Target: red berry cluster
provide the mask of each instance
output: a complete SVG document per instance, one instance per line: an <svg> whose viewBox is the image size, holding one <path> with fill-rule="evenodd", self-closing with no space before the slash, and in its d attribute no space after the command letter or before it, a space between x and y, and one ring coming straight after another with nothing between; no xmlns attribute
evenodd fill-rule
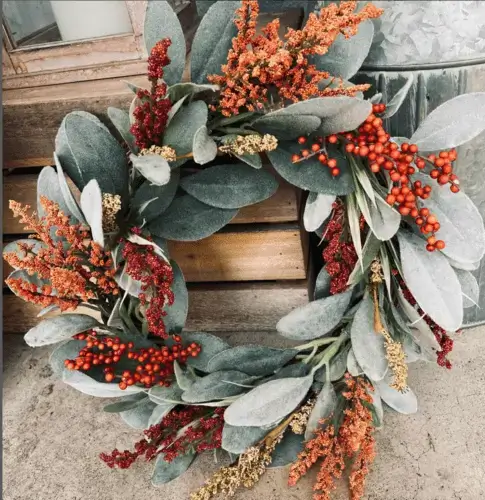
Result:
<svg viewBox="0 0 485 500"><path fill-rule="evenodd" d="M417 311L430 328L439 344L442 349L437 354L437 364L442 367L446 367L448 369L452 369L452 364L447 358L453 349L454 343L445 330L438 325L418 306ZM405 298L412 306L416 306L417 303L414 297L407 287L402 279L399 275L397 270L393 270L393 274L397 276L399 284Z"/></svg>
<svg viewBox="0 0 485 500"><path fill-rule="evenodd" d="M358 258L354 245L351 241L346 241L343 236L344 226L344 209L341 201L337 201L333 205L334 212L331 219L325 229L325 240L329 241L322 254L325 262L325 269L331 278L330 293L335 294L345 291L348 287L347 283L351 273L354 268Z"/></svg>
<svg viewBox="0 0 485 500"><path fill-rule="evenodd" d="M167 38L160 41L152 48L148 61L148 77L152 84L150 90L144 89L138 89L137 96L141 102L133 111L135 122L129 130L134 135L136 145L140 148L147 148L153 145L157 145L161 143L163 133L166 127L168 119L168 115L172 105L171 101L166 97L167 91L167 86L163 81L159 82L163 78L164 72L163 68L169 64L170 60L167 54L168 49L171 44L171 40Z"/></svg>
<svg viewBox="0 0 485 500"><path fill-rule="evenodd" d="M103 370L105 381L109 383L117 381L120 389L125 390L128 386L139 385L149 388L155 385L166 386L170 385L173 372L173 361L177 360L183 364L190 357L196 357L202 349L198 344L192 343L185 347L180 343L182 339L177 335L172 338L177 343L172 346L154 347L133 350L134 346L133 342L122 343L119 337L98 336L93 330L75 335L74 339L87 341L75 359L66 359L64 363L69 370L89 371L93 366L106 366ZM134 370L117 370L117 364L127 360L132 360L139 363Z"/></svg>
<svg viewBox="0 0 485 500"><path fill-rule="evenodd" d="M317 156L318 160L322 165L326 165L329 169L332 176L336 177L340 174L340 170L337 165L337 160L333 158L329 158L325 147L324 138L322 137L315 137L309 149L305 149L301 150L300 155L296 154L293 154L291 159L294 164L312 157ZM327 138L328 143L334 144L338 142L337 135L332 135ZM299 145L304 145L308 139L303 136L299 136L298 141Z"/></svg>
<svg viewBox="0 0 485 500"><path fill-rule="evenodd" d="M147 462L162 454L167 462L173 461L176 457L186 454L191 451L199 452L221 448L224 408L218 408L207 413L207 408L196 406L191 406L181 410L173 410L163 418L161 422L144 431L146 437L135 444L135 451L125 450L121 453L117 448L109 454L101 453L100 458L111 468L117 467L123 469L129 468L139 457L144 456ZM177 440L178 431L192 423Z"/></svg>
<svg viewBox="0 0 485 500"><path fill-rule="evenodd" d="M172 305L174 301L174 295L171 289L174 277L171 265L161 257L155 253L155 249L151 246L145 245L138 245L129 241L123 240L124 245L122 254L125 261L125 272L132 278L141 282L141 286L142 292L139 296L140 301L143 306L148 305L145 311L145 315L150 333L163 338L167 338L167 334L163 318L167 313L163 309L165 305Z"/></svg>
<svg viewBox="0 0 485 500"><path fill-rule="evenodd" d="M440 227L438 220L427 208L420 208L418 204L420 199L424 200L429 197L432 190L430 185L423 185L421 181L412 181L412 175L416 173L416 169L422 170L426 167L431 167L429 175L441 185L449 184L453 193L460 192L458 178L453 172L453 163L457 157L456 150L442 151L437 155L430 155L426 158L419 155L417 145L404 143L400 146L390 140L390 136L383 127L383 120L375 115L385 111L385 104L374 104L372 112L356 132L350 132L330 135L324 139L318 138L311 147L311 151L307 149L301 151L301 155L292 155L292 162L298 162L317 155L322 164L328 165L332 170L332 175L338 175L340 172L335 159L329 159L325 153L325 143L339 144L345 149L346 153L358 157L363 161L367 159L370 170L376 174L383 170L387 171L394 185L385 200L391 205L396 205L401 215L413 217L414 221L420 228L421 233L427 237L427 251L441 250L445 248L445 242L436 238L435 233ZM304 144L307 139L301 136L298 140L299 144Z"/></svg>

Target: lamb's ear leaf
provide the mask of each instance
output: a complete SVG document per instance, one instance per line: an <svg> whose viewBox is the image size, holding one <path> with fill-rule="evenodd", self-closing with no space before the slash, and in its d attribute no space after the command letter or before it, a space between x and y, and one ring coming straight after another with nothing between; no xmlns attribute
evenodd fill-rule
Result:
<svg viewBox="0 0 485 500"><path fill-rule="evenodd" d="M285 467L298 459L298 455L302 450L304 446L304 439L303 435L295 434L289 430L287 430L282 439L276 446L272 454L272 458L271 462L268 466L268 468L276 468Z"/></svg>
<svg viewBox="0 0 485 500"><path fill-rule="evenodd" d="M192 452L187 452L189 453L179 455L173 460L169 462L164 459L164 453L159 454L156 460L154 469L151 481L152 481L153 486L157 486L168 483L183 474L190 466L196 456L196 454Z"/></svg>
<svg viewBox="0 0 485 500"><path fill-rule="evenodd" d="M482 111L485 105L485 92L476 92L460 95L448 101L447 101L431 112L411 137L410 142L416 144L421 151L434 151L452 148L462 145L480 134L485 128L485 117Z"/></svg>
<svg viewBox="0 0 485 500"><path fill-rule="evenodd" d="M414 81L413 73L410 73L406 80L405 84L401 88L394 96L389 103L387 103L385 112L380 116L383 118L389 118L393 116L397 113L408 93Z"/></svg>
<svg viewBox="0 0 485 500"><path fill-rule="evenodd" d="M130 159L133 165L140 173L144 177L152 184L158 186L162 186L167 185L170 179L171 169L167 160L161 156L156 154L150 154L139 156L131 154Z"/></svg>
<svg viewBox="0 0 485 500"><path fill-rule="evenodd" d="M196 83L205 83L208 75L221 73L221 65L226 63L227 59L227 55L232 45L232 39L237 35L237 28L234 23L235 13L242 3L239 1L219 1L209 7L198 27L192 44L191 55L191 80Z"/></svg>
<svg viewBox="0 0 485 500"><path fill-rule="evenodd" d="M149 0L145 14L144 37L147 53L149 54L157 42L168 37L171 41L171 45L168 49L168 56L170 59L170 64L164 68L164 80L170 85L180 82L182 77L185 66L186 54L186 44L183 30L177 15L171 7L169 2L164 0Z"/></svg>
<svg viewBox="0 0 485 500"><path fill-rule="evenodd" d="M86 219L90 227L93 240L104 248L103 216L102 193L96 179L91 179L81 193L81 208Z"/></svg>
<svg viewBox="0 0 485 500"><path fill-rule="evenodd" d="M359 25L357 33L353 36L349 38L345 38L341 33L330 46L328 52L321 56L315 56L312 58L314 63L319 70L327 71L332 75L346 79L348 79L355 75L363 63L368 54L373 39L374 31L373 21L367 20Z"/></svg>
<svg viewBox="0 0 485 500"><path fill-rule="evenodd" d="M223 428L222 439L222 448L231 453L240 454L247 450L249 447L254 445L264 438L270 431L267 428L257 427L233 426L225 423Z"/></svg>
<svg viewBox="0 0 485 500"><path fill-rule="evenodd" d="M174 275L174 279L171 288L174 294L174 301L172 305L168 305L164 308L167 314L164 318L165 325L168 332L173 333L180 333L185 325L188 312L188 292L184 276L181 269L175 261L171 259L170 263L172 267Z"/></svg>
<svg viewBox="0 0 485 500"><path fill-rule="evenodd" d="M41 170L37 180L37 212L40 218L46 214L40 200L42 196L59 205L60 210L66 215L70 217L74 224L79 220L72 211L70 206L65 199L63 191L60 184L59 177L54 168L47 166Z"/></svg>
<svg viewBox="0 0 485 500"><path fill-rule="evenodd" d="M208 132L207 126L203 124L196 132L194 136L193 149L194 161L199 164L205 164L210 162L216 158L218 149L217 145Z"/></svg>
<svg viewBox="0 0 485 500"><path fill-rule="evenodd" d="M129 114L128 112L114 107L109 107L107 111L108 116L113 124L116 128L122 138L126 143L130 149L134 154L138 154L139 148L136 146L135 139L130 130L131 126Z"/></svg>
<svg viewBox="0 0 485 500"><path fill-rule="evenodd" d="M330 381L327 381L318 395L312 411L310 414L306 428L305 435L305 439L308 440L312 438L314 431L316 431L321 421L327 419L332 414L335 409L337 398L333 385Z"/></svg>
<svg viewBox="0 0 485 500"><path fill-rule="evenodd" d="M463 270L455 269L455 272L459 280L461 286L463 298L463 304L464 308L472 307L478 304L479 296L479 286L477 281L473 274L468 271Z"/></svg>
<svg viewBox="0 0 485 500"><path fill-rule="evenodd" d="M303 220L305 228L308 232L316 231L325 221L329 216L332 210L336 198L335 195L327 195L319 193L310 192L305 205Z"/></svg>

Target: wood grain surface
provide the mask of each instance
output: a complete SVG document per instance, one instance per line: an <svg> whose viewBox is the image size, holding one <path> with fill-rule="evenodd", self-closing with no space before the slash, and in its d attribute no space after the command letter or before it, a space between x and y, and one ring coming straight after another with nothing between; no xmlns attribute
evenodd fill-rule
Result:
<svg viewBox="0 0 485 500"><path fill-rule="evenodd" d="M307 302L308 298L305 280L274 283L231 283L212 285L201 284L195 285L189 285L189 314L185 330L190 331L227 332L246 332L263 331L274 332L277 321L294 308ZM3 300L3 309L4 333L23 334L38 323L37 313L40 311L40 307L27 303L13 295L4 295ZM92 314L92 310L86 309L82 313Z"/></svg>

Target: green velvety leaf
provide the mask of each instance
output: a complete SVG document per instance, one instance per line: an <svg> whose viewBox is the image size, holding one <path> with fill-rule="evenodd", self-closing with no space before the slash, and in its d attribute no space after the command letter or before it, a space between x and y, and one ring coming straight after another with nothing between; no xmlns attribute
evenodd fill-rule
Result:
<svg viewBox="0 0 485 500"><path fill-rule="evenodd" d="M11 242L7 244L3 247L3 253L4 259L6 254L10 254L11 253L15 254L18 258L23 259L25 256L25 252L19 248L18 244L23 244L27 245L31 248L30 252L37 254L39 250L47 248L47 245L41 241L38 240L25 238L26 239L19 239L15 241ZM16 270L19 269L15 266L12 267Z"/></svg>
<svg viewBox="0 0 485 500"><path fill-rule="evenodd" d="M363 253L361 233L360 222L361 212L358 205L357 200L357 192L355 193L351 193L347 198L347 218L351 237L358 259L356 266L363 267Z"/></svg>
<svg viewBox="0 0 485 500"><path fill-rule="evenodd" d="M210 162L216 158L218 149L217 145L210 135L209 135L207 127L203 124L196 132L194 136L193 149L194 161L199 164L205 164Z"/></svg>
<svg viewBox="0 0 485 500"><path fill-rule="evenodd" d="M381 428L383 425L384 414L383 409L382 402L379 391L375 386L373 391L368 391L373 400L372 404L376 416L379 422L375 423L377 428Z"/></svg>
<svg viewBox="0 0 485 500"><path fill-rule="evenodd" d="M348 353L347 358L347 371L354 377L360 376L364 373L362 369L359 365L354 353L353 348L351 348Z"/></svg>
<svg viewBox="0 0 485 500"><path fill-rule="evenodd" d="M347 365L348 348L347 347L340 350L331 360L329 365L330 367L329 372L330 378L330 382L334 382L340 380L344 375L346 371ZM315 380L323 382L327 381L326 367L321 367L315 374Z"/></svg>
<svg viewBox="0 0 485 500"><path fill-rule="evenodd" d="M485 105L485 92L476 92L460 95L447 101L431 112L411 137L410 142L415 144L423 151L433 151L447 149L459 146L467 142L480 134L485 128L485 117L482 110Z"/></svg>
<svg viewBox="0 0 485 500"><path fill-rule="evenodd" d="M452 193L447 185L445 186L434 186L430 196L426 201L426 206L436 217L440 223L440 229L436 232L436 237L445 241L446 245L442 252L448 258L464 264L472 264L481 260L485 253L485 231L482 216L470 198L462 192ZM424 182L430 178L419 173L416 178Z"/></svg>
<svg viewBox="0 0 485 500"><path fill-rule="evenodd" d="M207 375L193 383L189 388L185 390L182 396L183 401L191 403L196 403L219 400L237 395L246 392L250 389L255 378L239 371L231 370L226 371L222 370Z"/></svg>
<svg viewBox="0 0 485 500"><path fill-rule="evenodd" d="M61 189L58 175L53 167L44 167L40 173L37 180L37 212L40 217L45 216L45 212L40 202L41 195L58 204L62 212L66 215L70 217L72 222L76 223L78 220L70 209L64 198L63 192Z"/></svg>
<svg viewBox="0 0 485 500"><path fill-rule="evenodd" d="M227 349L215 355L209 362L207 368L209 372L214 372L224 370L230 370L236 367L241 371L249 375L254 375L258 376L271 374L295 357L297 351L290 349L276 349L263 346L251 345L244 345Z"/></svg>
<svg viewBox="0 0 485 500"><path fill-rule="evenodd" d="M144 219L147 223L156 218L165 212L172 202L175 196L178 186L180 178L180 170L175 170L171 172L169 183L162 186L153 185L147 180L138 188L132 200L132 205L138 212L137 221L141 223ZM150 200L154 200L147 205ZM145 208L141 210L144 204Z"/></svg>
<svg viewBox="0 0 485 500"><path fill-rule="evenodd" d="M387 104L385 112L381 116L383 119L392 117L397 113L408 93L410 88L414 81L414 77L412 72L406 79L406 83L401 88Z"/></svg>
<svg viewBox="0 0 485 500"><path fill-rule="evenodd" d="M358 30L357 34L349 38L345 38L341 33L330 46L328 52L321 56L314 56L311 61L316 65L317 69L327 71L332 75L346 79L348 79L355 75L363 63L368 54L373 39L374 31L374 27L372 21L366 20L358 26Z"/></svg>
<svg viewBox="0 0 485 500"><path fill-rule="evenodd" d="M107 114L113 124L119 133L122 138L126 143L130 149L133 153L138 154L139 148L136 146L134 137L130 131L131 126L129 114L125 111L114 107L108 107Z"/></svg>
<svg viewBox="0 0 485 500"><path fill-rule="evenodd" d="M177 360L174 360L173 367L174 365L174 373L176 380L178 386L184 391L189 390L192 385L198 378L194 373L184 369L180 365Z"/></svg>
<svg viewBox="0 0 485 500"><path fill-rule="evenodd" d="M440 326L448 331L455 331L461 326L463 319L462 297L460 284L455 273L444 255L437 251L429 253L426 249L424 240L410 233L399 231L398 236L403 277L407 286L421 308L426 313Z"/></svg>
<svg viewBox="0 0 485 500"><path fill-rule="evenodd" d="M150 400L159 405L164 405L168 403L176 404L178 403L182 403L181 397L183 390L174 382L168 387L154 386L148 390L148 395Z"/></svg>
<svg viewBox="0 0 485 500"><path fill-rule="evenodd" d="M170 59L170 64L164 68L164 80L170 85L181 81L185 66L186 52L186 45L183 30L176 14L168 1L156 0L149 0L147 6L145 17L144 32L143 30L146 49L148 54L158 41L165 38L169 38L172 43L168 50L168 56Z"/></svg>
<svg viewBox="0 0 485 500"><path fill-rule="evenodd" d="M170 306L165 306L165 310L168 314L164 317L164 321L167 331L171 333L171 334L180 333L185 325L188 311L188 293L184 277L182 271L178 265L174 260L170 260L174 275L174 279L171 288L174 294L174 303Z"/></svg>
<svg viewBox="0 0 485 500"><path fill-rule="evenodd" d="M151 481L153 486L157 486L168 483L183 474L190 466L195 458L196 454L192 452L188 452L187 454L177 456L175 459L170 462L165 461L163 453L158 456L155 462L155 466Z"/></svg>
<svg viewBox="0 0 485 500"><path fill-rule="evenodd" d="M235 155L238 159L254 168L258 169L262 168L262 160L260 155L258 154L245 154L243 155Z"/></svg>
<svg viewBox="0 0 485 500"><path fill-rule="evenodd" d="M376 93L378 94L374 94L369 100L372 104L377 104L381 102L382 98L382 93Z"/></svg>
<svg viewBox="0 0 485 500"><path fill-rule="evenodd" d="M461 286L463 298L463 307L468 308L478 304L479 296L479 286L475 277L468 271L456 269L455 272L457 276Z"/></svg>
<svg viewBox="0 0 485 500"><path fill-rule="evenodd" d="M87 224L84 216L67 183L63 168L56 153L54 153L54 157L58 179L60 189L63 195L66 204L69 210L77 220L82 223Z"/></svg>
<svg viewBox="0 0 485 500"><path fill-rule="evenodd" d="M337 397L335 391L331 382L327 381L321 391L318 395L312 411L309 417L305 432L305 440L310 440L320 425L320 421L328 418L334 412L337 401Z"/></svg>
<svg viewBox="0 0 485 500"><path fill-rule="evenodd" d="M279 320L276 327L278 332L285 337L294 340L310 340L318 338L330 333L339 323L348 308L352 295L352 289L348 291L317 300L295 309L283 318Z"/></svg>
<svg viewBox="0 0 485 500"><path fill-rule="evenodd" d="M238 455L242 453L263 439L270 431L266 428L256 427L234 426L225 423L223 428L222 437L222 448L230 453Z"/></svg>
<svg viewBox="0 0 485 500"><path fill-rule="evenodd" d="M298 454L302 452L304 445L304 436L295 434L289 430L287 430L282 439L276 446L272 454L272 460L268 467L269 468L275 468L284 467L296 461Z"/></svg>
<svg viewBox="0 0 485 500"><path fill-rule="evenodd" d="M93 240L103 248L104 246L103 216L102 193L100 187L95 179L91 179L82 191L80 201L82 211L90 228Z"/></svg>
<svg viewBox="0 0 485 500"><path fill-rule="evenodd" d="M331 277L325 269L326 268L322 268L317 276L315 284L314 299L315 300L321 299L329 296L330 294Z"/></svg>
<svg viewBox="0 0 485 500"><path fill-rule="evenodd" d="M169 182L171 169L167 160L161 156L156 154L149 154L141 156L138 156L131 154L129 159L132 161L133 165L141 174L144 177L151 183L158 186L164 186Z"/></svg>
<svg viewBox="0 0 485 500"><path fill-rule="evenodd" d="M153 411L148 422L148 427L159 424L162 420L171 410L175 408L176 404L165 403L167 404L157 404L153 410Z"/></svg>
<svg viewBox="0 0 485 500"><path fill-rule="evenodd" d="M376 205L371 204L368 208L368 214L363 209L362 212L367 222L375 236L382 241L386 241L390 239L395 235L399 228L401 220L401 215L385 201L378 196L375 199Z"/></svg>
<svg viewBox="0 0 485 500"><path fill-rule="evenodd" d="M268 378L264 379L261 383L265 383L271 380L277 380L283 378L294 378L307 376L310 370L310 366L301 362L297 362L292 364L285 366L276 372L275 374ZM255 383L259 386L260 381Z"/></svg>
<svg viewBox="0 0 485 500"><path fill-rule="evenodd" d="M182 107L173 118L165 131L163 138L163 145L167 145L175 149L177 156L182 156L192 152L193 143L195 135L198 129L207 123L208 113L207 105L202 101L194 101ZM175 168L184 163L187 159L182 159L171 163L171 167Z"/></svg>
<svg viewBox="0 0 485 500"><path fill-rule="evenodd" d="M185 97L190 97L203 92L215 92L220 88L217 85L205 84L200 85L192 82L185 82L173 85L168 88L167 94L170 99L172 103L177 103Z"/></svg>
<svg viewBox="0 0 485 500"><path fill-rule="evenodd" d="M133 428L138 429L144 429L148 428L148 424L153 411L157 405L151 401L146 397L141 403L134 408L130 409L120 412L120 415L123 421Z"/></svg>
<svg viewBox="0 0 485 500"><path fill-rule="evenodd" d="M117 383L104 383L96 381L84 373L77 371L64 371L62 377L63 382L83 393L91 396L107 398L112 397L119 397L144 391L144 388L137 386L129 386L124 390L120 389Z"/></svg>
<svg viewBox="0 0 485 500"><path fill-rule="evenodd" d="M24 339L29 346L34 347L53 344L70 338L75 335L86 331L95 327L100 326L97 320L90 316L82 314L62 314L42 321L25 334Z"/></svg>
<svg viewBox="0 0 485 500"><path fill-rule="evenodd" d="M454 269L458 269L470 271L474 271L479 269L480 267L480 261L471 263L465 263L456 261L448 257L448 260L450 264Z"/></svg>
<svg viewBox="0 0 485 500"><path fill-rule="evenodd" d="M72 339L57 346L55 348L52 352L49 359L49 363L54 373L58 378L62 378L63 373L67 370L64 363L66 359L72 359L76 358L79 354L80 350L87 345L85 341L76 340Z"/></svg>
<svg viewBox="0 0 485 500"><path fill-rule="evenodd" d="M403 414L412 414L417 412L417 400L415 395L410 388L405 392L402 393L390 387L388 379L383 381L375 382L374 384L377 389L382 400L390 407L396 411Z"/></svg>
<svg viewBox="0 0 485 500"><path fill-rule="evenodd" d="M37 273L30 275L27 271L20 269L14 271L8 275L7 280L20 280L27 283L31 285L36 285L38 294L40 293L42 288L43 287L51 283L47 280L40 278ZM17 291L11 289L15 294L25 300L25 298L18 295ZM55 289L50 295L56 296Z"/></svg>
<svg viewBox="0 0 485 500"><path fill-rule="evenodd" d="M226 409L224 416L225 422L234 426L253 426L257 427L270 425L274 424L292 412L300 403L305 397L313 382L313 375L300 378L289 378L270 381L253 389L246 394L240 397Z"/></svg>
<svg viewBox="0 0 485 500"><path fill-rule="evenodd" d="M267 170L257 170L245 164L227 164L207 168L197 173L182 179L180 184L183 189L199 201L218 208L229 209L235 209L254 204L272 196L278 188L278 182Z"/></svg>
<svg viewBox="0 0 485 500"><path fill-rule="evenodd" d="M211 358L212 358L217 354L225 350L231 348L229 344L217 336L202 332L185 332L183 335L183 341L184 345L194 342L201 346L201 352L195 357L191 357L187 359L187 365L202 371L208 372L207 366Z"/></svg>
<svg viewBox="0 0 485 500"><path fill-rule="evenodd" d="M303 220L305 229L309 232L317 230L331 214L336 197L333 195L327 195L319 193L310 192L305 205Z"/></svg>
<svg viewBox="0 0 485 500"><path fill-rule="evenodd" d="M237 213L237 209L223 209L210 206L187 194L174 199L172 203L164 213L162 217L152 221L148 226L149 231L158 236L169 240L188 241L195 241L208 237L229 223Z"/></svg>
<svg viewBox="0 0 485 500"><path fill-rule="evenodd" d="M330 169L322 165L315 156L303 161L293 163L291 159L293 154L299 154L301 149L300 145L295 142L281 142L276 150L268 152L268 156L276 171L286 180L297 187L319 193L330 195L346 195L354 191L354 185L349 165L344 155L339 151L332 147L328 147L330 157L336 159L341 172L339 176L333 177L330 172Z"/></svg>
<svg viewBox="0 0 485 500"><path fill-rule="evenodd" d="M118 194L125 199L128 194L128 167L125 153L123 149L109 131L95 116L83 111L74 111L64 117L56 137L56 153L66 173L81 191L91 179L96 179L103 193Z"/></svg>
<svg viewBox="0 0 485 500"><path fill-rule="evenodd" d="M367 236L366 241L362 250L362 263L358 262L354 268L349 278L348 283L350 285L354 285L360 282L364 277L372 262L378 254L379 250L381 246L381 241L377 239L377 238L372 231L369 231Z"/></svg>
<svg viewBox="0 0 485 500"><path fill-rule="evenodd" d="M136 408L143 400L148 399L144 393L140 393L122 398L120 401L106 405L102 410L109 413L118 413Z"/></svg>
<svg viewBox="0 0 485 500"><path fill-rule="evenodd" d="M321 125L321 119L315 116L310 115L288 114L283 112L285 108L271 112L256 120L252 124L253 128L261 133L274 135L280 140L289 140L294 139L300 136L309 134L316 130Z"/></svg>
<svg viewBox="0 0 485 500"><path fill-rule="evenodd" d="M374 327L374 306L370 296L366 296L362 301L355 315L351 329L351 336L352 348L356 359L359 365L367 376L371 379L375 381L383 379L388 369L388 362L386 356L385 341L380 332L375 332Z"/></svg>
<svg viewBox="0 0 485 500"><path fill-rule="evenodd" d="M208 9L199 25L192 44L191 59L191 81L198 83L202 83L206 81L208 75L221 73L221 65L226 63L228 52L232 46L232 39L237 35L237 29L234 23L235 12L241 5L241 1L224 1L222 2L217 2Z"/></svg>

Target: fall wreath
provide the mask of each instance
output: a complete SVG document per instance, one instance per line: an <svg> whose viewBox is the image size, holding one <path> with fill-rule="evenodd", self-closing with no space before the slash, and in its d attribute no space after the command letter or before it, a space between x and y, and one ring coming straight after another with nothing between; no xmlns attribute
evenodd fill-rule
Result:
<svg viewBox="0 0 485 500"><path fill-rule="evenodd" d="M39 175L37 215L12 200L9 206L34 235L6 246L3 256L15 270L6 280L13 293L44 308L39 315L50 314L24 336L30 346L57 344L51 358L52 369L69 385L88 395L121 399L104 407L134 427L147 430L133 449L100 455L109 467L127 468L139 457L154 462L153 483L158 486L183 474L201 452L220 448L230 454L230 465L221 468L191 499L206 500L218 494L232 496L239 487L252 487L268 467L289 465L289 485L294 485L316 462L319 468L314 499L328 499L337 478L348 468L351 498L360 499L375 452L374 432L383 422L383 404L406 415L417 411L417 399L407 383L408 364L419 359L449 368L454 333L462 326L463 310L478 301L478 285L472 273L485 252L485 231L480 213L461 189L453 168L457 147L485 130L480 111L485 105L485 93L465 94L443 104L430 114L410 139L389 135L382 122L396 112L412 83L411 78L386 106L377 95L366 101L362 94L369 86L348 84L367 54L379 10L370 3L357 12L355 2L342 2L309 14L301 30L289 29L282 39L277 18L256 33L259 6L256 0L213 2L199 25L191 50L190 83L180 83L185 66L185 39L177 17L166 1L148 3L145 27L150 89L132 87L135 95L130 112L110 108L107 113L123 140L119 142L95 116L82 111L67 114L56 137L55 168L47 167ZM279 334L299 345L284 350L255 345L231 346L215 335L183 332L189 300L181 269L168 256L166 240L198 240L226 226L241 207L268 199L278 187L274 176L260 167L265 154L278 174L294 185L309 192L303 216L305 228L320 235L325 265L317 277L313 301L292 311L275 325ZM96 317L79 313L51 314L75 309L81 305L94 309Z"/></svg>

